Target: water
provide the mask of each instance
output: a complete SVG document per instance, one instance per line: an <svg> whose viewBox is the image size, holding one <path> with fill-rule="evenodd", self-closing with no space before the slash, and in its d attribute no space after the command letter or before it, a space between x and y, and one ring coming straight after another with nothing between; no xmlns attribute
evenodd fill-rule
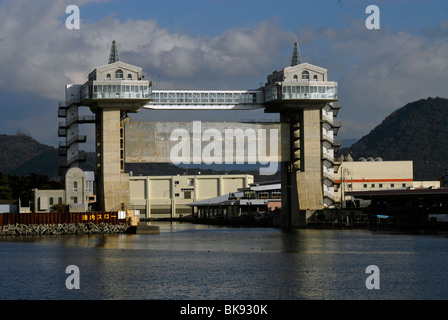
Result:
<svg viewBox="0 0 448 320"><path fill-rule="evenodd" d="M389 231L347 230L285 230L270 228L233 228L188 224L167 224L160 224L161 234L72 236L0 237L0 299L43 299L47 300L74 299L140 300L144 299L169 300L177 299L242 300L260 300L407 299L448 299L448 237L440 235L406 234ZM70 274L64 272L69 265L78 265L80 273L80 289L68 290L65 283ZM369 264L378 266L380 289L366 289L366 268Z"/></svg>

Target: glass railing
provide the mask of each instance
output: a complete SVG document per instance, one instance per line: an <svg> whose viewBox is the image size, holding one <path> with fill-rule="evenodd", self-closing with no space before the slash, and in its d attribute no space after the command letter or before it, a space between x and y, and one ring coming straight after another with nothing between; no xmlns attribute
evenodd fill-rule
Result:
<svg viewBox="0 0 448 320"><path fill-rule="evenodd" d="M152 104L212 104L220 105L225 104L257 104L257 92L245 92L229 91L225 92L209 91L181 91L159 90L154 90L152 96L153 100Z"/></svg>
<svg viewBox="0 0 448 320"><path fill-rule="evenodd" d="M299 99L328 99L332 100L333 99L337 99L337 94L333 93L308 93L310 94L304 93L285 93L287 94L282 94L282 99L292 99L290 100Z"/></svg>
<svg viewBox="0 0 448 320"><path fill-rule="evenodd" d="M93 99L109 99L113 98L122 99L147 99L151 97L150 93L144 92L133 93L119 92L106 92L104 93L93 93L92 96Z"/></svg>
<svg viewBox="0 0 448 320"><path fill-rule="evenodd" d="M122 80L124 81L117 81L106 83L108 84L93 82L83 86L81 93L82 100L91 99L147 99L151 98L151 87L148 80L143 84L139 81L134 83Z"/></svg>
<svg viewBox="0 0 448 320"><path fill-rule="evenodd" d="M331 85L323 84L321 85L284 85L267 89L265 92L265 101L267 102L275 100L303 100L314 99L333 100L337 100L338 97L337 92L337 85Z"/></svg>

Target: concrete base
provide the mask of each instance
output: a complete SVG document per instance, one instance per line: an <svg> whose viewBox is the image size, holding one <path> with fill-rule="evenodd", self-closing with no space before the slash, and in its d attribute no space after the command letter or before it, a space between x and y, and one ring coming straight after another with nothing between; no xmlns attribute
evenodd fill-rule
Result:
<svg viewBox="0 0 448 320"><path fill-rule="evenodd" d="M285 223L286 220L287 222L287 217L282 218L283 222L280 227L299 228L306 228L307 226L307 220L316 212L313 210L299 210L291 213L289 219L289 223ZM287 215L290 214L286 212L282 212L282 215Z"/></svg>
<svg viewBox="0 0 448 320"><path fill-rule="evenodd" d="M160 234L160 230L159 226L137 225L139 226L131 226L127 229L127 233L132 234Z"/></svg>
<svg viewBox="0 0 448 320"><path fill-rule="evenodd" d="M307 220L315 211L324 209L323 197L322 174L322 161L321 120L320 108L324 106L318 106L302 109L298 109L286 114L281 114L281 122L289 124L289 159L282 159L281 166L282 194L282 209L280 221L282 227L292 227L305 228L307 225Z"/></svg>

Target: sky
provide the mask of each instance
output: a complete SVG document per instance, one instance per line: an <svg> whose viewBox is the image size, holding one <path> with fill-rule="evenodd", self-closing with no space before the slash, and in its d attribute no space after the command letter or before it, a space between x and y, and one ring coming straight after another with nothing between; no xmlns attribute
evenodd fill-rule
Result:
<svg viewBox="0 0 448 320"><path fill-rule="evenodd" d="M190 0L108 0L57 0L0 0L0 134L26 134L45 144L56 146L61 139L57 135L58 122L64 120L57 117L58 102L65 100L65 84L84 84L90 71L107 63L112 40L117 42L121 61L142 67L154 84L154 89L255 89L266 82L267 74L289 65L295 40L299 42L303 62L327 68L329 81L338 81L339 99L342 107L336 119L343 123L336 139L358 139L367 134L393 111L413 101L438 96L448 98L448 1L423 0L407 1L398 0L382 1L340 0L285 0L271 1L259 0ZM202 112L142 110L131 117L133 121L167 121L271 119L277 116L259 111L228 111ZM65 13L68 5L79 6L80 29L68 29L65 22L72 12ZM372 13L365 10L371 4L379 8L379 29L366 28L366 23ZM84 124L80 128L90 141L84 149L92 148L93 125ZM90 113L86 107L81 113Z"/></svg>

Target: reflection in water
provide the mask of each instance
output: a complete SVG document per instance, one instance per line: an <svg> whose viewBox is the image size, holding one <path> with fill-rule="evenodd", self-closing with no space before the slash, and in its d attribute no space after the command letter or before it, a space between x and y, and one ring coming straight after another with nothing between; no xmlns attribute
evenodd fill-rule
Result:
<svg viewBox="0 0 448 320"><path fill-rule="evenodd" d="M0 239L0 299L7 299L447 299L448 295L445 260L448 256L448 240L445 236L412 235L366 230L306 230L300 229L286 230L266 228L234 228L188 224L167 224L160 224L160 234L140 235L104 235L17 237L5 237ZM81 290L68 290L65 286L65 268L71 264L79 266L81 277ZM368 265L377 265L380 270L381 290L368 290L365 285L366 276L365 270Z"/></svg>

